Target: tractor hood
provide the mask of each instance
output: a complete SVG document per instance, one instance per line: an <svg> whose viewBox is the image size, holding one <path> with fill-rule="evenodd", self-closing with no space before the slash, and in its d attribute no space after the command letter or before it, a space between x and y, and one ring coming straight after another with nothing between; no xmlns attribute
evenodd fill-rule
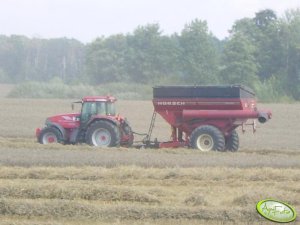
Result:
<svg viewBox="0 0 300 225"><path fill-rule="evenodd" d="M68 114L62 114L53 116L46 119L46 125L53 124L58 125L64 128L74 128L78 127L80 123L78 117L81 115L78 113L72 113Z"/></svg>

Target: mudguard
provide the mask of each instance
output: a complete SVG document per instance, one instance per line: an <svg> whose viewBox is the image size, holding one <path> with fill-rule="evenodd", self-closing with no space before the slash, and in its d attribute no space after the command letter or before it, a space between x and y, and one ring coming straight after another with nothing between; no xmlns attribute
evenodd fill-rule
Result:
<svg viewBox="0 0 300 225"><path fill-rule="evenodd" d="M100 120L109 122L117 126L118 128L120 125L120 121L119 121L116 119L112 117L111 118L103 117L96 117L92 118L87 124L87 128L89 126L96 121L100 121Z"/></svg>
<svg viewBox="0 0 300 225"><path fill-rule="evenodd" d="M48 121L47 120L46 125L50 127L54 127L60 131L62 135L63 140L61 141L67 141L66 132L64 128L60 125L59 124Z"/></svg>

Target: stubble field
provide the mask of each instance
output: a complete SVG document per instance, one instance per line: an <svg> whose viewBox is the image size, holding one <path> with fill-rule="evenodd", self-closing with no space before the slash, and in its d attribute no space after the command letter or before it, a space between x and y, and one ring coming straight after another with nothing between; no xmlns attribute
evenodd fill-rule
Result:
<svg viewBox="0 0 300 225"><path fill-rule="evenodd" d="M203 153L189 149L173 149L143 150L119 148L109 149L98 149L85 145L53 145L43 146L37 143L34 137L35 127L42 126L47 116L55 114L71 112L71 100L52 99L48 100L18 99L3 98L10 87L0 86L0 122L0 224L162 224L271 224L256 213L255 206L258 201L265 198L273 198L287 202L294 206L299 213L300 206L300 127L299 120L300 104L272 104L258 105L262 108L272 109L274 115L272 120L259 127L254 135L249 127L245 134L240 133L240 151L236 153L223 153L215 152ZM153 110L151 101L118 101L118 111L127 117L135 131L142 133L147 132ZM158 117L153 136L162 141L169 139L170 127ZM300 223L298 219L291 224Z"/></svg>

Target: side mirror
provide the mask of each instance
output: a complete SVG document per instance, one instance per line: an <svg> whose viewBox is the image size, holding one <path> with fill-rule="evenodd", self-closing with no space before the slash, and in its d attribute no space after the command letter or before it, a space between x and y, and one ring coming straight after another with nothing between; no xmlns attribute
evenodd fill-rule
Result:
<svg viewBox="0 0 300 225"><path fill-rule="evenodd" d="M73 111L75 107L75 105L73 104L78 103L82 103L80 104L84 103L82 101L78 101L76 102L72 102L71 107Z"/></svg>

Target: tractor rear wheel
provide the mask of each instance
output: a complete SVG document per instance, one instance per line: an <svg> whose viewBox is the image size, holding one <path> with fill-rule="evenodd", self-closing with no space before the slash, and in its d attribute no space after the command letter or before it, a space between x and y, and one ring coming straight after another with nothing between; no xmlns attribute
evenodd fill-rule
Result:
<svg viewBox="0 0 300 225"><path fill-rule="evenodd" d="M57 129L53 127L45 127L41 132L38 138L38 142L42 144L60 143L62 140L62 136L61 132Z"/></svg>
<svg viewBox="0 0 300 225"><path fill-rule="evenodd" d="M213 150L218 151L223 151L225 147L225 141L224 136L221 131L217 128L213 126L209 125L204 125L195 129L190 136L190 146L195 149L199 149L201 151L205 152Z"/></svg>
<svg viewBox="0 0 300 225"><path fill-rule="evenodd" d="M100 147L112 147L119 146L120 144L120 134L119 130L116 125L106 121L95 121L88 129L86 135L86 142L90 145Z"/></svg>
<svg viewBox="0 0 300 225"><path fill-rule="evenodd" d="M238 151L239 145L239 137L237 132L235 131L237 130L233 130L230 135L225 138L225 150L234 152Z"/></svg>

